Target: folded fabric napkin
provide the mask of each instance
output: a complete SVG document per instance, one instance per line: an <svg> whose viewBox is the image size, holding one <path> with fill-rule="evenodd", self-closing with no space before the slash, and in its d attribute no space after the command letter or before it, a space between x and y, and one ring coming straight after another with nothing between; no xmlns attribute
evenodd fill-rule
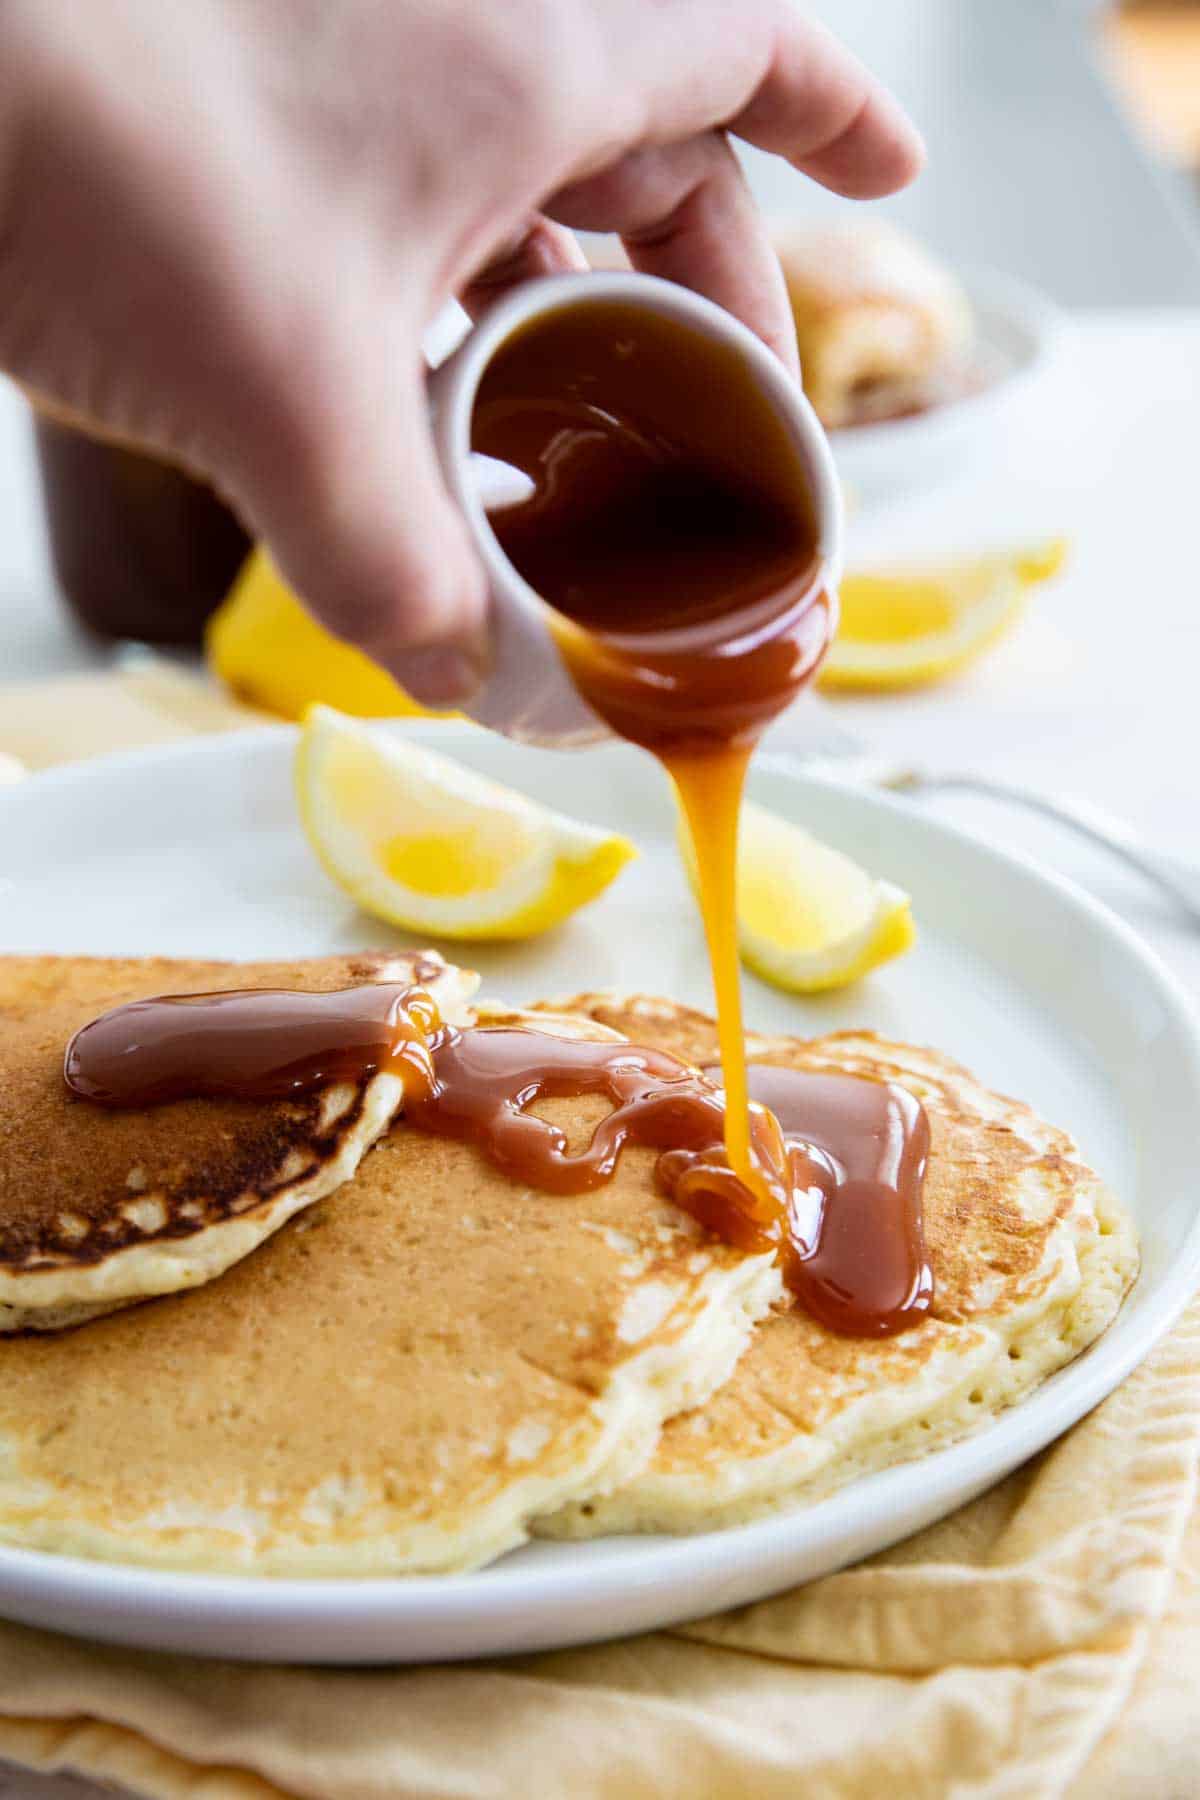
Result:
<svg viewBox="0 0 1200 1800"><path fill-rule="evenodd" d="M179 741L200 733L233 729L264 722L266 716L227 697L214 683L162 659L144 658L125 668L0 686L0 755L13 757L31 771L107 752Z"/></svg>
<svg viewBox="0 0 1200 1800"><path fill-rule="evenodd" d="M116 1650L0 1623L0 1755L33 1768L78 1770L163 1800L435 1800L569 1794L573 1800L639 1800L673 1795L792 1800L857 1800L860 1796L1178 1800L1197 1792L1200 1763L1200 1512L1200 1300L1154 1355L1105 1403L1049 1450L955 1515L867 1563L759 1604L685 1627L595 1648L473 1665L370 1670L258 1667ZM73 746L111 748L117 714L131 719L130 741L152 742L150 712L162 713L161 741L246 718L200 683L172 672L147 697L136 676L86 677L45 685L17 727L0 688L0 747L32 762L65 759Z"/></svg>

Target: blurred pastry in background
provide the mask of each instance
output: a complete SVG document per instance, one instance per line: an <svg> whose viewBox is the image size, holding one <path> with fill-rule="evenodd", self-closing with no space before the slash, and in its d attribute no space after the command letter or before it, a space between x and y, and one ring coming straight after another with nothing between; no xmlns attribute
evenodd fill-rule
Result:
<svg viewBox="0 0 1200 1800"><path fill-rule="evenodd" d="M974 320L968 299L957 279L911 236L884 220L871 218L806 228L783 228L775 235L794 314L805 390L825 427L834 429L912 415L961 396L976 385Z"/></svg>

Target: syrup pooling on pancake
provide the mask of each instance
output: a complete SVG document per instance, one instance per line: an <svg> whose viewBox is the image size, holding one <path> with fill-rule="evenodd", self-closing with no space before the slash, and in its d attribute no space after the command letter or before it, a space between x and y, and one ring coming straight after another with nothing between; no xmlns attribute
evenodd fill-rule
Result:
<svg viewBox="0 0 1200 1800"><path fill-rule="evenodd" d="M934 1287L922 1226L922 1195L930 1142L929 1122L918 1098L895 1082L758 1064L749 1068L750 1097L777 1119L790 1153L792 1239L803 1245L791 1282L805 1310L830 1328L854 1336L890 1335L928 1312ZM719 1066L705 1072L719 1080Z"/></svg>
<svg viewBox="0 0 1200 1800"><path fill-rule="evenodd" d="M444 1033L434 1050L435 1081L431 1092L406 1108L406 1121L420 1129L474 1141L497 1166L540 1190L567 1194L591 1191L611 1178L621 1149L628 1141L661 1151L656 1177L663 1192L721 1238L742 1250L773 1253L786 1271L793 1254L788 1226L789 1167L781 1136L771 1114L756 1108L749 1119L756 1157L770 1182L765 1202L739 1182L724 1156L724 1097L708 1079L670 1055L632 1045L571 1041L525 1029L480 1029ZM600 1093L613 1104L584 1148L571 1152L561 1131L527 1110L536 1099L576 1097Z"/></svg>
<svg viewBox="0 0 1200 1800"><path fill-rule="evenodd" d="M119 1306L211 1281L301 1210L351 1178L363 1154L389 1126L403 1102L406 1072L398 1067L353 1078L330 1077L305 1091L251 1101L228 1096L166 1101L151 1107L103 1107L80 1102L63 1081L64 1047L80 1029L106 1012L160 995L244 989L286 989L316 993L389 984L403 991L418 985L430 993L442 1017L460 1025L474 1017L468 1004L479 978L425 950L352 954L285 962L239 963L158 958L0 957L0 1330L58 1330Z"/></svg>
<svg viewBox="0 0 1200 1800"><path fill-rule="evenodd" d="M321 994L264 990L158 998L119 1008L78 1032L67 1050L66 1079L73 1092L108 1106L145 1106L193 1094L254 1099L302 1090L306 1084L404 1067L406 1122L416 1129L475 1143L498 1168L544 1192L579 1195L610 1181L626 1141L661 1151L655 1174L663 1193L721 1239L747 1252L771 1252L800 1303L834 1329L856 1335L889 1335L917 1321L929 1307L931 1284L921 1238L920 1193L929 1136L919 1102L868 1082L851 1083L844 1094L837 1076L806 1083L776 1071L770 1096L785 1109L788 1138L773 1112L757 1104L749 1112L750 1140L763 1183L753 1191L738 1180L724 1147L725 1099L710 1078L667 1053L624 1044L572 1040L523 1028L443 1028L433 1001L421 989L385 985ZM536 1099L604 1095L613 1106L584 1148L570 1152L563 1131L528 1110Z"/></svg>
<svg viewBox="0 0 1200 1800"><path fill-rule="evenodd" d="M84 1026L68 1044L64 1065L65 1083L76 1096L110 1108L139 1108L186 1098L276 1099L309 1092L331 1082L366 1079L385 1071L403 1076L407 1093L430 1087L433 1077L427 1040L442 1024L435 1002L425 990L405 983L377 983L320 993L280 989L236 990L156 997L117 1008Z"/></svg>
<svg viewBox="0 0 1200 1800"><path fill-rule="evenodd" d="M668 1053L625 1043L572 1041L526 1029L477 1027L442 1032L433 1045L433 1087L406 1103L405 1121L417 1129L474 1142L500 1169L542 1191L566 1194L589 1192L610 1179L625 1142L660 1150L655 1176L662 1192L716 1236L745 1251L774 1253L786 1283L806 1310L834 1330L853 1335L886 1336L919 1322L930 1306L933 1286L922 1237L921 1193L930 1136L921 1104L898 1087L834 1076L805 1078L771 1070L770 1101L783 1107L783 1121L756 1100L749 1113L751 1142L766 1192L748 1190L731 1167L724 1145L725 1098L713 1080ZM528 1110L537 1099L602 1094L613 1104L585 1147L571 1151L561 1130Z"/></svg>

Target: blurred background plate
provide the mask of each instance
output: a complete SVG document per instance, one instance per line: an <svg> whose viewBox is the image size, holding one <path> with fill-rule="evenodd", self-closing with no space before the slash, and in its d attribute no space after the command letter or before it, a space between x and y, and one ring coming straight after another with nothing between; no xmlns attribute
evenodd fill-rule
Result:
<svg viewBox="0 0 1200 1800"><path fill-rule="evenodd" d="M916 486L940 477L953 462L968 455L1002 429L1011 410L1033 382L1045 374L1063 340L1065 327L1062 314L1052 301L1027 284L992 270L960 276L976 320L976 354L981 385L974 391L909 416L838 429L830 434L836 463L851 500Z"/></svg>

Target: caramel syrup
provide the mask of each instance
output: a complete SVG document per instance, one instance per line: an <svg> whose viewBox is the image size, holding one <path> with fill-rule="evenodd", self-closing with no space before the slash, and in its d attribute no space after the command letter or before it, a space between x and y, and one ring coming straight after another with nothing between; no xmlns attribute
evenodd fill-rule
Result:
<svg viewBox="0 0 1200 1800"><path fill-rule="evenodd" d="M671 775L693 844L716 1002L727 1105L725 1143L730 1166L766 1210L786 1219L787 1196L756 1152L749 1124L735 914L736 844L741 795L751 750L764 728L812 677L832 634L835 609L820 584L807 480L781 422L734 352L688 329L615 303L565 308L512 337L498 352L481 380L473 420L472 447L520 467L535 483L528 501L490 516L497 541L519 573L555 611L555 629L569 672L586 700L617 734L655 754Z"/></svg>
<svg viewBox="0 0 1200 1800"><path fill-rule="evenodd" d="M315 993L273 989L174 995L134 1002L110 1011L77 1031L68 1045L64 1065L65 1085L77 1096L111 1108L137 1108L177 1099L213 1097L259 1100L293 1096L336 1081L360 1082L382 1071L402 1075L407 1092L433 1086L429 1040L442 1024L435 1003L423 989L394 982Z"/></svg>
<svg viewBox="0 0 1200 1800"><path fill-rule="evenodd" d="M933 1282L923 1235L922 1196L930 1142L928 1118L916 1097L899 1085L848 1075L755 1064L749 1068L750 1097L777 1121L789 1150L791 1163L791 1237L800 1279L790 1281L806 1311L838 1333L860 1336L890 1335L920 1321L933 1301ZM719 1081L720 1067L704 1072Z"/></svg>
<svg viewBox="0 0 1200 1800"><path fill-rule="evenodd" d="M157 998L117 1008L76 1033L67 1051L65 1080L76 1095L108 1107L133 1107L192 1097L273 1098L297 1094L333 1080L361 1081L384 1069L403 1075L405 1123L415 1129L472 1143L507 1175L541 1191L565 1195L589 1192L611 1179L626 1142L659 1150L655 1176L664 1195L718 1236L746 1251L774 1253L790 1288L810 1314L842 1334L885 1336L916 1322L929 1307L930 1285L921 1242L919 1202L929 1133L921 1106L902 1090L852 1078L754 1066L748 1132L759 1167L771 1174L767 1205L732 1172L724 1152L725 1096L711 1078L666 1052L613 1041L570 1040L521 1027L445 1027L425 991L381 984L325 994L264 990ZM562 1129L528 1110L538 1099L602 1094L611 1104L586 1146L572 1152ZM776 1191L788 1196L783 1211L773 1202Z"/></svg>

